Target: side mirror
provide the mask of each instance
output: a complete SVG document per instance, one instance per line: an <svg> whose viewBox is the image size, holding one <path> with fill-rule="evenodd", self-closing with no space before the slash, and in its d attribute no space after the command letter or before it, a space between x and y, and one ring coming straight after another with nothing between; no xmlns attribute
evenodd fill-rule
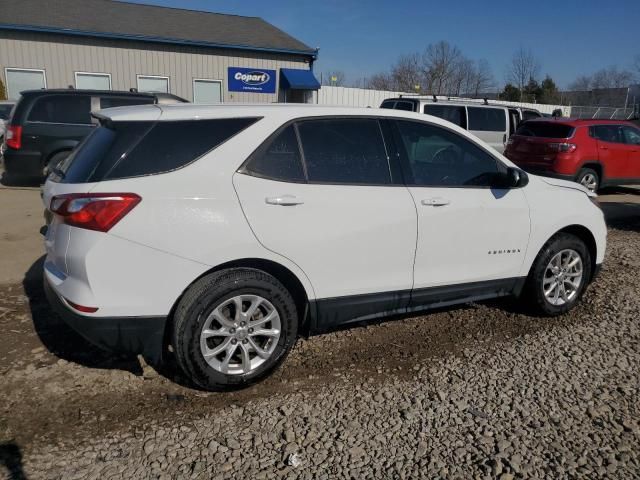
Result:
<svg viewBox="0 0 640 480"><path fill-rule="evenodd" d="M493 187L505 189L510 188L520 188L526 186L529 182L528 174L522 170L512 167L507 167L506 172L501 172L496 175Z"/></svg>

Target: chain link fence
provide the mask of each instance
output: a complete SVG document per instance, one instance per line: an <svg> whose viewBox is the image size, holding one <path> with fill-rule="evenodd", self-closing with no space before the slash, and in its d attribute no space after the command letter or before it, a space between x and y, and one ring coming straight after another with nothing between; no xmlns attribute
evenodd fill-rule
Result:
<svg viewBox="0 0 640 480"><path fill-rule="evenodd" d="M570 116L575 118L592 119L601 119L626 120L637 119L639 116L639 106L635 105L634 107L626 108L604 107L572 106Z"/></svg>

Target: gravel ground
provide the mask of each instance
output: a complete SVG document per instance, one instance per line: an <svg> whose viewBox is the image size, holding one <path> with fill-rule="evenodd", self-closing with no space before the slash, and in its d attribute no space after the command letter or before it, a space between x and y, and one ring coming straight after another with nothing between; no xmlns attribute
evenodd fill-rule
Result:
<svg viewBox="0 0 640 480"><path fill-rule="evenodd" d="M170 365L159 373L133 358L114 358L88 345L55 319L44 302L38 280L39 263L34 264L23 285L0 285L0 478L219 478L503 478L640 478L640 283L640 205L624 204L623 215L612 215L607 257L602 274L576 309L560 319L533 318L520 312L516 305L503 301L474 305L337 332L300 342L282 368L268 381L247 390L229 394L212 394L190 389Z"/></svg>

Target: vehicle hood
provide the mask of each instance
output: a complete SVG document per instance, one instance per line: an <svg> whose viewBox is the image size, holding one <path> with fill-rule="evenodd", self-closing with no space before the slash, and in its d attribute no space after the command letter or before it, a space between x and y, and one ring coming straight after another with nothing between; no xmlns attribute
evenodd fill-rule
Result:
<svg viewBox="0 0 640 480"><path fill-rule="evenodd" d="M558 187L567 188L580 191L591 197L596 197L597 195L595 193L591 192L585 187L578 183L570 181L565 180L546 177L538 177L543 181L549 185Z"/></svg>

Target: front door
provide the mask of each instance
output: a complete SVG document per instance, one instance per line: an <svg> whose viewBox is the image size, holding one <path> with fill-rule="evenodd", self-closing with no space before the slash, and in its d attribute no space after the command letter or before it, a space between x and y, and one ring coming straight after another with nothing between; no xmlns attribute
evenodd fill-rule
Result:
<svg viewBox="0 0 640 480"><path fill-rule="evenodd" d="M626 174L626 178L630 180L636 179L640 179L640 129L629 126L623 126L623 133L628 153L628 160Z"/></svg>
<svg viewBox="0 0 640 480"><path fill-rule="evenodd" d="M620 179L626 176L628 160L628 147L625 143L621 125L610 124L591 126L591 135L597 139L599 160L604 167L604 176L608 179Z"/></svg>
<svg viewBox="0 0 640 480"><path fill-rule="evenodd" d="M318 298L318 307L325 323L336 324L347 319L405 307L411 290L417 230L415 209L412 198L398 175L392 175L379 121L371 118L324 118L300 121L282 128L257 151L234 177L233 181L246 217L257 238L264 247L287 258L299 266L310 280Z"/></svg>
<svg viewBox="0 0 640 480"><path fill-rule="evenodd" d="M494 285L506 279L508 283L519 276L526 250L530 231L529 209L522 189L490 189L495 174L506 167L488 151L457 133L442 127L426 123L402 120L395 122L396 142L400 150L398 154L406 171L405 175L418 212L418 240L414 272L414 297L419 303L421 292L436 287L477 284L482 291L483 284Z"/></svg>

